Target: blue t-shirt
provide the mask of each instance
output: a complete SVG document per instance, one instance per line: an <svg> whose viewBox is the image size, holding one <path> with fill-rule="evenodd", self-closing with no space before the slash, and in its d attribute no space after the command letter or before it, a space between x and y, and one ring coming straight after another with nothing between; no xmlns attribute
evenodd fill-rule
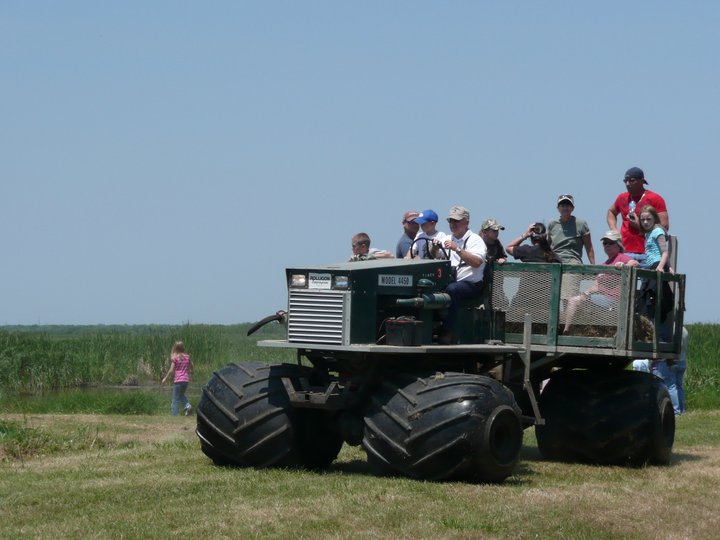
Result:
<svg viewBox="0 0 720 540"><path fill-rule="evenodd" d="M662 253L658 241L659 236L665 236L665 231L662 227L658 226L645 235L645 249L646 257L641 266L644 268L653 268L661 261Z"/></svg>

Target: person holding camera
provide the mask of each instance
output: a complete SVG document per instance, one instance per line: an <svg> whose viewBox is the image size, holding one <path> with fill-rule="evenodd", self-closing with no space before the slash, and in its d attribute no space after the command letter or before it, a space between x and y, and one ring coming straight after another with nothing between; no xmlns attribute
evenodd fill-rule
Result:
<svg viewBox="0 0 720 540"><path fill-rule="evenodd" d="M561 262L553 250L547 236L547 230L544 224L539 221L530 225L526 231L520 236L511 241L506 247L506 251L516 259L522 262L557 263ZM522 244L527 238L531 238L531 244Z"/></svg>
<svg viewBox="0 0 720 540"><path fill-rule="evenodd" d="M662 196L652 191L645 189L646 182L643 170L635 166L626 171L623 182L626 187L626 192L620 194L607 212L607 223L610 229L617 230L617 216L620 215L622 220L620 231L627 255L641 262L645 259L645 232L642 228L638 216L641 208L647 205L654 207L657 211L661 224L665 231L669 231L669 216L665 201Z"/></svg>

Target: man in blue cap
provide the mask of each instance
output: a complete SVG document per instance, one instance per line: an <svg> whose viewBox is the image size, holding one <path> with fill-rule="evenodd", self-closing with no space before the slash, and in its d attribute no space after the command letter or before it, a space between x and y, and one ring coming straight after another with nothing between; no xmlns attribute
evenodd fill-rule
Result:
<svg viewBox="0 0 720 540"><path fill-rule="evenodd" d="M439 239L445 234L435 229L438 221L438 215L434 210L429 209L421 212L415 220L422 230L415 237L413 245L406 258L439 258L437 252L427 248L432 248L434 239Z"/></svg>

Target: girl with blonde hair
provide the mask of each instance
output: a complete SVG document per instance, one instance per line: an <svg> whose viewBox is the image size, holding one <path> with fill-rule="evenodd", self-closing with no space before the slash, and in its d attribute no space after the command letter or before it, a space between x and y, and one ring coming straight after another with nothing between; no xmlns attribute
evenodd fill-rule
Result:
<svg viewBox="0 0 720 540"><path fill-rule="evenodd" d="M185 394L193 372L193 365L190 355L185 352L185 345L181 340L174 343L171 352L171 365L167 373L162 380L162 385L169 379L171 375L174 375L173 395L171 405L171 414L176 417L179 412L179 407L182 402L185 416L190 414L192 407L188 399Z"/></svg>

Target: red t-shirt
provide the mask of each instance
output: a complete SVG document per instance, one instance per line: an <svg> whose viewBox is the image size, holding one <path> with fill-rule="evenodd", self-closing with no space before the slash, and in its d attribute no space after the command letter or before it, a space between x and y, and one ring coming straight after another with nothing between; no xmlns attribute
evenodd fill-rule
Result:
<svg viewBox="0 0 720 540"><path fill-rule="evenodd" d="M624 192L619 195L614 204L614 208L622 218L622 223L620 231L624 248L626 252L635 253L644 253L645 235L630 226L630 223L627 218L631 196L629 192ZM663 198L658 194L646 189L639 199L633 199L636 203L636 207L635 211L638 216L643 206L650 205L654 207L658 213L667 212L666 204Z"/></svg>

